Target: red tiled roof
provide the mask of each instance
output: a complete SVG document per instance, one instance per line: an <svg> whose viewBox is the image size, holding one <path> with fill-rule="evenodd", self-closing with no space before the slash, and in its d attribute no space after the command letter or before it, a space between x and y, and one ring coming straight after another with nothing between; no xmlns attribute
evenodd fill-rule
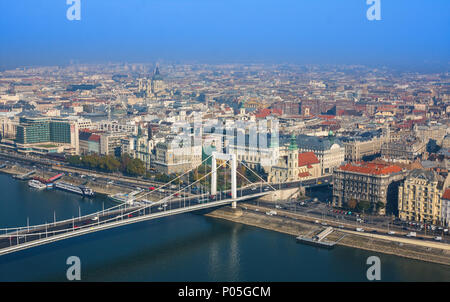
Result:
<svg viewBox="0 0 450 302"><path fill-rule="evenodd" d="M305 177L311 176L312 175L308 172L300 172L298 176L302 178Z"/></svg>
<svg viewBox="0 0 450 302"><path fill-rule="evenodd" d="M259 110L255 115L255 117L260 118L264 118L272 114L277 115L282 115L282 111L279 109L271 109L266 108Z"/></svg>
<svg viewBox="0 0 450 302"><path fill-rule="evenodd" d="M447 188L444 193L442 197L442 199L450 200L450 188Z"/></svg>
<svg viewBox="0 0 450 302"><path fill-rule="evenodd" d="M395 173L399 172L403 169L399 166L395 165L388 165L370 162L368 163L362 162L358 162L360 163L353 164L349 163L340 167L340 170L365 174L379 175L383 175Z"/></svg>
<svg viewBox="0 0 450 302"><path fill-rule="evenodd" d="M310 168L310 165L319 163L320 162L316 156L313 152L306 152L302 153L299 153L298 158L298 163L299 167L305 166L309 166L307 167Z"/></svg>

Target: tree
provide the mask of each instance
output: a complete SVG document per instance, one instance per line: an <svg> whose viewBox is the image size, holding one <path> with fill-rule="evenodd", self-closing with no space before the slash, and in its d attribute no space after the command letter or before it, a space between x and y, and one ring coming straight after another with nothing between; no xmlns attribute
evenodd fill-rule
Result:
<svg viewBox="0 0 450 302"><path fill-rule="evenodd" d="M361 211L367 211L370 207L370 202L366 200L361 200L357 205L358 210Z"/></svg>
<svg viewBox="0 0 450 302"><path fill-rule="evenodd" d="M357 203L358 203L356 199L351 199L347 202L347 206L351 209L355 209L357 205Z"/></svg>
<svg viewBox="0 0 450 302"><path fill-rule="evenodd" d="M385 204L383 202L379 201L376 203L376 206L377 210L385 208Z"/></svg>

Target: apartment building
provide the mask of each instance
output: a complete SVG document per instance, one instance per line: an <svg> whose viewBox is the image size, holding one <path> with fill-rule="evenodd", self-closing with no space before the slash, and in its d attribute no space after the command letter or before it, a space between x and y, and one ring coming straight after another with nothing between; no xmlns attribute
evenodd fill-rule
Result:
<svg viewBox="0 0 450 302"><path fill-rule="evenodd" d="M339 167L338 169L334 170L333 177L333 206L338 207L342 207L348 205L349 201L354 199L356 202L367 201L376 209L378 213L384 215L389 202L392 210L392 205L397 203L397 190L399 183L404 177L405 171L398 165L383 164L370 162L356 162L354 163L348 163Z"/></svg>
<svg viewBox="0 0 450 302"><path fill-rule="evenodd" d="M344 143L345 153L345 160L350 161L359 161L363 159L363 157L377 154L381 152L381 147L388 137L376 137L366 140L357 140L349 141Z"/></svg>
<svg viewBox="0 0 450 302"><path fill-rule="evenodd" d="M437 173L432 170L414 169L408 174L403 183L403 185L399 186L398 199L398 206L399 218L403 220L413 221L436 224L442 221L442 203L441 205L442 188L444 180Z"/></svg>

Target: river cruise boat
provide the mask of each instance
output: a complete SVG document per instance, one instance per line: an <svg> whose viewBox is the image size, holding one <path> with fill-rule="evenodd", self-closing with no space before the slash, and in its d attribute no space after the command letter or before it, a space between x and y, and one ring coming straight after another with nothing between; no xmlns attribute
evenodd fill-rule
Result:
<svg viewBox="0 0 450 302"><path fill-rule="evenodd" d="M90 197L94 196L94 194L93 190L85 186L81 185L79 186L64 182L60 181L61 182L55 182L54 184L54 188L78 194L83 196Z"/></svg>
<svg viewBox="0 0 450 302"><path fill-rule="evenodd" d="M28 183L29 186L36 189L41 190L46 189L47 187L47 185L40 182L41 181L35 180L30 180Z"/></svg>

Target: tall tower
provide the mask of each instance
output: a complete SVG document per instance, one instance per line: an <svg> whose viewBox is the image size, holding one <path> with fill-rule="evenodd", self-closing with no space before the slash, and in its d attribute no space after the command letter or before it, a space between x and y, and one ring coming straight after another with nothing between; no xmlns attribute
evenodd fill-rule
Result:
<svg viewBox="0 0 450 302"><path fill-rule="evenodd" d="M154 73L152 77L151 84L151 91L154 95L155 94L163 90L164 88L164 83L162 75L161 75L159 70L159 66L157 65L155 69Z"/></svg>
<svg viewBox="0 0 450 302"><path fill-rule="evenodd" d="M288 167L288 181L291 180L295 180L298 173L298 148L295 134L291 134L290 144L288 148L288 163L287 161Z"/></svg>

